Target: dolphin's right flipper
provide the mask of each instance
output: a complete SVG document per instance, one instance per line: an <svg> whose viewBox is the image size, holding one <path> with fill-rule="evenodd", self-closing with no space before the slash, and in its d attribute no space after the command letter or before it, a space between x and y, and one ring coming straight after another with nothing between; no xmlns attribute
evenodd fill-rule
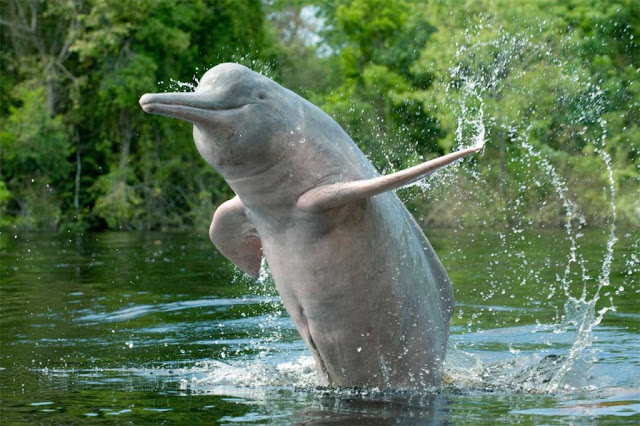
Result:
<svg viewBox="0 0 640 426"><path fill-rule="evenodd" d="M245 207L237 196L224 203L215 211L209 231L210 239L219 251L229 260L254 279L258 278L262 257L262 244L259 236L254 226L246 214Z"/></svg>
<svg viewBox="0 0 640 426"><path fill-rule="evenodd" d="M423 178L437 170L467 155L480 151L483 146L475 146L463 149L397 172L375 178L346 182L342 182L321 186L308 191L300 196L296 205L303 210L310 212L320 212L345 205L350 202L373 196L387 191L394 190Z"/></svg>

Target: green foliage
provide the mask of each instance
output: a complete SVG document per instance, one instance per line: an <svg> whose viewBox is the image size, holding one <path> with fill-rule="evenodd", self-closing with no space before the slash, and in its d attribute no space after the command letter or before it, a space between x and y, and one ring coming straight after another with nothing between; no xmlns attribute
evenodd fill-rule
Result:
<svg viewBox="0 0 640 426"><path fill-rule="evenodd" d="M261 60L262 51L268 52L263 29L263 15L259 0L245 1L242 8L233 1L175 1L134 2L122 0L65 0L25 2L10 0L2 11L2 73L22 87L37 87L38 91L13 93L2 83L3 109L9 103L2 134L3 178L11 195L3 211L3 218L13 226L56 228L62 219L65 228L154 229L185 228L202 224L202 194L208 194L209 220L214 206L229 196L230 191L213 171L205 168L193 146L190 126L180 122L150 117L139 109L138 100L142 93L174 89L169 81L190 81L208 67L225 60L244 61L253 66ZM29 223L19 220L38 197L33 196L36 182L48 189L48 199L56 208L58 221L46 225L39 219Z"/></svg>
<svg viewBox="0 0 640 426"><path fill-rule="evenodd" d="M44 87L29 88L22 85L16 89L16 99L20 102L20 106L10 106L4 129L0 134L0 147L2 154L2 171L3 187L0 191L0 208L3 214L2 223L7 226L10 217L14 217L16 227L28 229L56 229L61 215L60 203L56 194L63 182L68 177L69 167L67 158L71 151L68 133L61 116L51 117L46 108Z"/></svg>
<svg viewBox="0 0 640 426"><path fill-rule="evenodd" d="M0 134L3 159L3 174L9 178L25 178L31 176L47 176L56 181L66 177L68 170L67 157L70 152L69 139L61 116L51 117L45 107L45 96L43 87L30 88L20 86L16 91L16 99L21 103L19 107L10 106L5 130Z"/></svg>
<svg viewBox="0 0 640 426"><path fill-rule="evenodd" d="M320 6L320 13L327 21L329 29L326 36L339 56L341 85L323 99L320 106L334 116L380 170L398 169L415 163L434 152L442 152L437 140L441 135L438 125L430 114L421 108L419 101L414 97L416 88L427 86L431 83L414 74L410 69L419 52L417 48L425 44L434 27L429 24L422 13L418 13L422 8L421 4L402 0L366 1L355 0L336 3L327 3Z"/></svg>
<svg viewBox="0 0 640 426"><path fill-rule="evenodd" d="M7 206L12 197L12 195L9 191L4 181L0 180L0 227L7 227L10 223L6 216L7 210Z"/></svg>

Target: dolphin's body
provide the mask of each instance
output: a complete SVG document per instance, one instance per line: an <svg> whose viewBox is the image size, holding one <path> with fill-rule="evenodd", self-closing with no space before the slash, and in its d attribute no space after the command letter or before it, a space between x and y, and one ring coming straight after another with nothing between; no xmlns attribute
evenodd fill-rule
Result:
<svg viewBox="0 0 640 426"><path fill-rule="evenodd" d="M314 105L266 77L237 64L221 64L206 72L194 93L145 94L139 101L145 111L193 122L196 147L205 160L221 173L237 196L224 204L215 212L210 230L210 238L222 254L251 276L257 277L263 253L285 307L314 357L323 384L401 389L423 388L440 382L454 300L449 278L429 242L401 201L391 190L421 178L438 168L479 149L475 146L387 176L380 176L358 147L335 121Z"/></svg>

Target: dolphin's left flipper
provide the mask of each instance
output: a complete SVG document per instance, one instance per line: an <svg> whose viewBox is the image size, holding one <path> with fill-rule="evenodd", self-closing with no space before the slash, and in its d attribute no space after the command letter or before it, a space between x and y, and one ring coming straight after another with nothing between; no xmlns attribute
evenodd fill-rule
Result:
<svg viewBox="0 0 640 426"><path fill-rule="evenodd" d="M246 214L245 207L237 196L224 203L215 211L209 231L210 239L219 251L239 268L254 279L258 277L262 258L262 244L259 236L254 226Z"/></svg>
<svg viewBox="0 0 640 426"><path fill-rule="evenodd" d="M347 182L340 182L315 188L302 194L297 201L297 206L305 211L314 212L319 212L342 206L350 202L373 196L390 190L394 190L423 178L437 170L465 156L482 150L482 146L474 146L445 155L418 165L392 174L369 179Z"/></svg>

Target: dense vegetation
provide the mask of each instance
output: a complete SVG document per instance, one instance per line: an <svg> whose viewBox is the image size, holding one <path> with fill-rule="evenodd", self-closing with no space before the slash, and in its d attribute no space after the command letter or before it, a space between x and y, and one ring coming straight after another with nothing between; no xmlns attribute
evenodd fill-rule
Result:
<svg viewBox="0 0 640 426"><path fill-rule="evenodd" d="M463 168L425 195L415 196L416 187L400 193L423 221L439 225L562 224L567 208L575 208L588 225L610 221L610 191L605 159L611 158L619 223L640 223L638 156L640 152L640 4L635 0L444 1L372 0L232 0L150 1L108 0L1 0L0 89L0 226L28 230L95 229L165 229L206 228L215 207L232 195L221 177L201 160L192 145L190 125L178 121L144 114L136 101L145 92L183 90L177 82L191 82L215 63L236 61L266 74L317 104L338 120L382 172L390 172L470 143L484 123L488 143L482 157L468 160Z"/></svg>

